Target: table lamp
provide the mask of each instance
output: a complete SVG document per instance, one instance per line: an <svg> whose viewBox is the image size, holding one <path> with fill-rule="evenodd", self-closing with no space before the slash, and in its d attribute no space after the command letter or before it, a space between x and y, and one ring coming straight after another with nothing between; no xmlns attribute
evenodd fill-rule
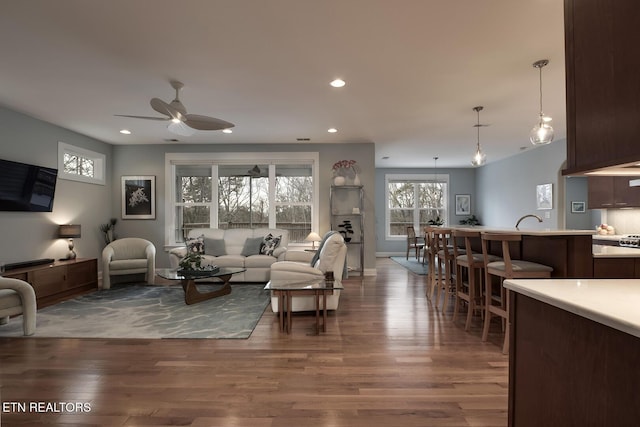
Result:
<svg viewBox="0 0 640 427"><path fill-rule="evenodd" d="M74 248L73 238L81 238L81 225L67 224L69 225L59 225L59 238L67 238L69 251L65 259L70 260L76 258L76 254Z"/></svg>
<svg viewBox="0 0 640 427"><path fill-rule="evenodd" d="M318 242L322 240L318 233L314 232L310 232L308 236L305 239L305 241L311 241L312 243L312 250L315 250L315 242Z"/></svg>

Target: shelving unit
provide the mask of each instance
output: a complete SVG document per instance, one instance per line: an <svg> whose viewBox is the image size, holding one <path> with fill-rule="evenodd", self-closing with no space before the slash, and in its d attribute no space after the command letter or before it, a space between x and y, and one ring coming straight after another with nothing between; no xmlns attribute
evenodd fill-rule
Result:
<svg viewBox="0 0 640 427"><path fill-rule="evenodd" d="M348 185L338 186L332 185L330 189L330 200L331 230L342 231L345 229L338 226L346 221L350 221L353 228L353 234L346 235L352 239L346 243L348 247L357 247L357 251L359 256L359 264L357 268L350 266L350 270L359 272L362 277L364 270L364 250L365 246L364 229L364 193L363 186L359 185Z"/></svg>

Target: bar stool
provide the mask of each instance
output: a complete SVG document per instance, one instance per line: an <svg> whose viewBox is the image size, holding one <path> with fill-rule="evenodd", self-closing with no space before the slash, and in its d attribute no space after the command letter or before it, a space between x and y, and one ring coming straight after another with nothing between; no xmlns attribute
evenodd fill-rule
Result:
<svg viewBox="0 0 640 427"><path fill-rule="evenodd" d="M446 312L449 299L455 290L454 273L454 254L453 243L451 242L452 228L434 227L434 247L436 262L436 267L437 273L435 281L436 293L436 301L435 306L437 309L441 296L441 292L444 292L444 299L442 308L442 312Z"/></svg>
<svg viewBox="0 0 640 427"><path fill-rule="evenodd" d="M426 297L430 302L436 287L436 258L437 252L435 244L435 236L434 234L435 228L431 226L426 226L424 229L424 236L425 244L422 263L427 265L427 278Z"/></svg>
<svg viewBox="0 0 640 427"><path fill-rule="evenodd" d="M464 240L464 252L459 249L457 245L454 245L454 255L456 267L456 286L454 312L452 321L456 321L460 306L462 301L466 302L468 308L465 326L465 331L469 330L474 312L477 310L484 310L483 294L484 264L484 257L482 253L477 253L472 250L472 239L481 240L481 231L453 230L453 241ZM500 257L489 254L488 257L490 262L502 261ZM467 269L465 276L463 269ZM464 281L466 275L468 282Z"/></svg>
<svg viewBox="0 0 640 427"><path fill-rule="evenodd" d="M503 354L509 353L509 299L508 290L502 286L503 279L524 278L550 278L553 271L552 267L537 263L523 260L511 260L509 242L521 242L523 236L516 234L482 233L482 248L485 267L485 316L482 337L482 341L487 341L492 315L500 316L506 325L503 346ZM488 245L492 241L501 242L503 260L490 262ZM492 283L491 276L499 276L500 290L499 295L494 296L492 292Z"/></svg>

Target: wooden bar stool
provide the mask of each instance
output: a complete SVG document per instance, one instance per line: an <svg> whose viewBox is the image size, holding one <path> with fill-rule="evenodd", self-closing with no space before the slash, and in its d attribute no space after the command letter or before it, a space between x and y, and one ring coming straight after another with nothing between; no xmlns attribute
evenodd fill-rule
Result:
<svg viewBox="0 0 640 427"><path fill-rule="evenodd" d="M435 244L435 237L434 232L435 228L431 226L426 226L424 229L424 233L425 245L422 263L427 265L427 277L426 296L429 301L432 299L436 286L436 256L437 252Z"/></svg>
<svg viewBox="0 0 640 427"><path fill-rule="evenodd" d="M467 314L465 326L465 330L468 331L470 327L473 315L476 310L484 310L483 292L484 272L484 258L482 253L477 253L472 250L472 239L476 239L480 242L481 236L480 231L453 230L453 237L454 241L464 240L464 251L460 250L457 245L454 245L454 255L456 272L455 276L456 282L455 301L453 319L454 323L460 310L461 302L466 302L467 306ZM489 262L501 261L500 257L489 254ZM468 280L465 282L465 276Z"/></svg>
<svg viewBox="0 0 640 427"><path fill-rule="evenodd" d="M503 347L503 353L508 353L509 347L509 299L508 290L502 286L503 279L524 278L549 278L553 271L552 267L524 260L511 260L509 243L522 241L522 236L518 234L482 233L482 248L485 267L485 314L482 341L487 341L492 315L500 316L506 326ZM490 262L489 245L493 241L501 243L503 261ZM493 295L491 276L498 276L500 285L499 294Z"/></svg>
<svg viewBox="0 0 640 427"><path fill-rule="evenodd" d="M436 299L435 307L438 308L442 293L444 295L444 299L441 311L446 312L448 305L448 301L455 290L454 273L454 256L453 245L451 242L452 228L434 227L434 247L436 262L436 270L437 270L435 283Z"/></svg>

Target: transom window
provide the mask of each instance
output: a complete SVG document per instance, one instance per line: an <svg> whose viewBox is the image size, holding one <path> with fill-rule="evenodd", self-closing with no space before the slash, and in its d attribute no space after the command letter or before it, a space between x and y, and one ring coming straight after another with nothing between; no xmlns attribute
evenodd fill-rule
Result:
<svg viewBox="0 0 640 427"><path fill-rule="evenodd" d="M167 166L171 182L167 183L167 213L167 230L171 230L167 239L167 245L181 244L192 228L281 228L289 230L290 243L302 243L311 230L317 230L317 182L316 176L317 153L271 153L272 158L267 163L263 154L251 156L243 153L205 153L195 155L167 154ZM206 157L215 157L207 161Z"/></svg>
<svg viewBox="0 0 640 427"><path fill-rule="evenodd" d="M63 179L85 182L104 185L105 181L105 163L106 155L61 142L58 143L58 176Z"/></svg>
<svg viewBox="0 0 640 427"><path fill-rule="evenodd" d="M421 230L432 222L446 221L447 215L447 203L448 175L387 175L385 179L386 183L386 190L385 194L387 211L386 216L386 238L406 238L406 226L413 226L416 231Z"/></svg>

